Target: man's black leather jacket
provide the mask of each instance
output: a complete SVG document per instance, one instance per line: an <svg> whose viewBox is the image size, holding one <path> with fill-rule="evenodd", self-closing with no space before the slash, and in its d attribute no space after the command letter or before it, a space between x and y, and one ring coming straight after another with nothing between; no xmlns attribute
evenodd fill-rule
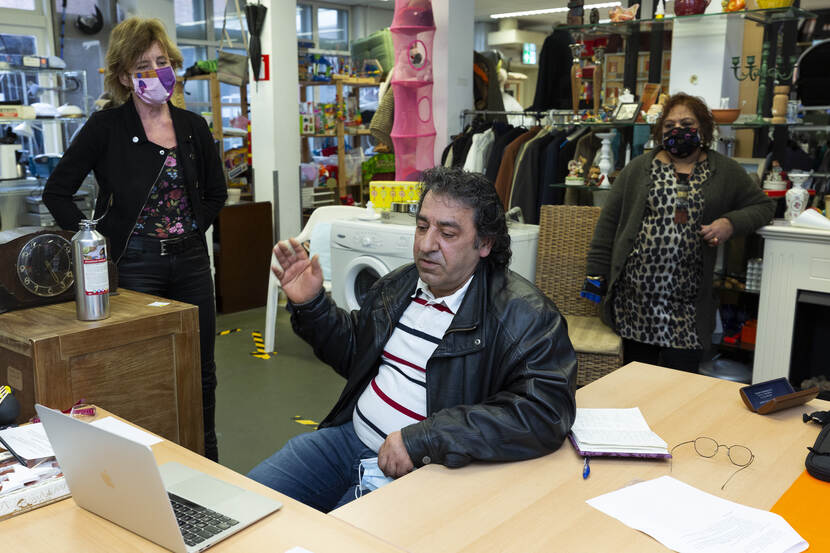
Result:
<svg viewBox="0 0 830 553"><path fill-rule="evenodd" d="M90 170L94 172L99 191L94 212L96 217L102 217L96 229L110 240L110 258L117 262L125 248L138 217L163 167L167 153L148 140L132 99L128 99L123 105L93 113L68 148L45 185L43 200L61 228L75 230L84 215L71 199ZM228 196L220 155L205 120L199 115L176 107L168 103L176 137L179 163L195 220L204 242L204 234L213 222Z"/></svg>
<svg viewBox="0 0 830 553"><path fill-rule="evenodd" d="M566 323L552 302L523 278L505 269L492 269L481 261L456 316L426 366L427 400L427 419L402 429L403 441L415 466L436 462L454 468L476 461L511 461L537 457L560 448L575 418L575 387L576 357L567 333ZM377 372L382 351L415 291L418 275L415 265L406 265L385 276L370 289L360 310L348 314L323 294L303 305L291 305L293 330L314 347L315 354L348 380L339 400L320 426L339 425L350 421L358 398Z"/></svg>

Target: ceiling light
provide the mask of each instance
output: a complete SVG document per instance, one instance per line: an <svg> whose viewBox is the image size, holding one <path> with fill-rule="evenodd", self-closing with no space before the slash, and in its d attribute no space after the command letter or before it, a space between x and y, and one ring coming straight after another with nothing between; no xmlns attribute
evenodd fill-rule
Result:
<svg viewBox="0 0 830 553"><path fill-rule="evenodd" d="M516 17L522 17L562 13L569 11L569 8L565 7L555 8L534 10L511 12L507 13L491 14L489 18L498 19ZM597 8L597 9L614 7L623 5L618 1L584 5L584 9L588 9Z"/></svg>

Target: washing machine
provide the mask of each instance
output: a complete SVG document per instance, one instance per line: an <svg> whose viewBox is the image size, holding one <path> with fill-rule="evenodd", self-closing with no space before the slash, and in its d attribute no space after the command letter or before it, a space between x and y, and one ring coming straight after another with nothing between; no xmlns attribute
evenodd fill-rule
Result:
<svg viewBox="0 0 830 553"><path fill-rule="evenodd" d="M415 224L413 218L410 224L393 223L376 221L346 220L334 221L331 228L331 295L339 307L348 310L359 309L367 290L381 277L399 267L413 262ZM511 242L512 256L509 268L533 283L535 277L536 257L539 229L537 225L516 224L508 225Z"/></svg>
<svg viewBox="0 0 830 553"><path fill-rule="evenodd" d="M349 311L359 308L366 293L373 284L381 277L398 267L413 262L413 252L415 224L402 224L374 221L355 220L332 221L331 230L331 296L338 306Z"/></svg>

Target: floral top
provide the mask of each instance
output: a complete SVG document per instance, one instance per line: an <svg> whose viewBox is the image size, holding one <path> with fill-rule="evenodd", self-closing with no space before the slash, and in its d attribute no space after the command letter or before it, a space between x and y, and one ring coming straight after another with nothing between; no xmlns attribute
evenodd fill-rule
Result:
<svg viewBox="0 0 830 553"><path fill-rule="evenodd" d="M704 208L701 187L708 179L711 172L708 160L696 163L686 187L678 178L672 165L666 164L655 158L651 170L652 186L649 193L643 223L618 281L613 303L617 328L621 337L648 344L681 349L700 349L702 345L697 332L695 304L700 284L702 261L699 219Z"/></svg>
<svg viewBox="0 0 830 553"><path fill-rule="evenodd" d="M162 171L153 187L133 229L133 235L149 236L162 239L183 235L197 230L197 225L192 212L191 206L177 162L177 151L175 147L168 150Z"/></svg>

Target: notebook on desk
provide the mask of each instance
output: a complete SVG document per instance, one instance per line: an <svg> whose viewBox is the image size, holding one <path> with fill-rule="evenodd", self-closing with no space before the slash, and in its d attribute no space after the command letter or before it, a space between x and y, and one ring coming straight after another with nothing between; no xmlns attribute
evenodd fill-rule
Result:
<svg viewBox="0 0 830 553"><path fill-rule="evenodd" d="M580 456L610 456L656 458L671 458L666 442L651 430L639 409L635 407L626 409L594 408L577 408L575 421L568 436Z"/></svg>
<svg viewBox="0 0 830 553"><path fill-rule="evenodd" d="M80 506L174 552L181 553L202 551L280 508L280 503L256 493L235 486L174 462L158 466L149 447L37 404L36 410L43 424L74 500Z"/></svg>

